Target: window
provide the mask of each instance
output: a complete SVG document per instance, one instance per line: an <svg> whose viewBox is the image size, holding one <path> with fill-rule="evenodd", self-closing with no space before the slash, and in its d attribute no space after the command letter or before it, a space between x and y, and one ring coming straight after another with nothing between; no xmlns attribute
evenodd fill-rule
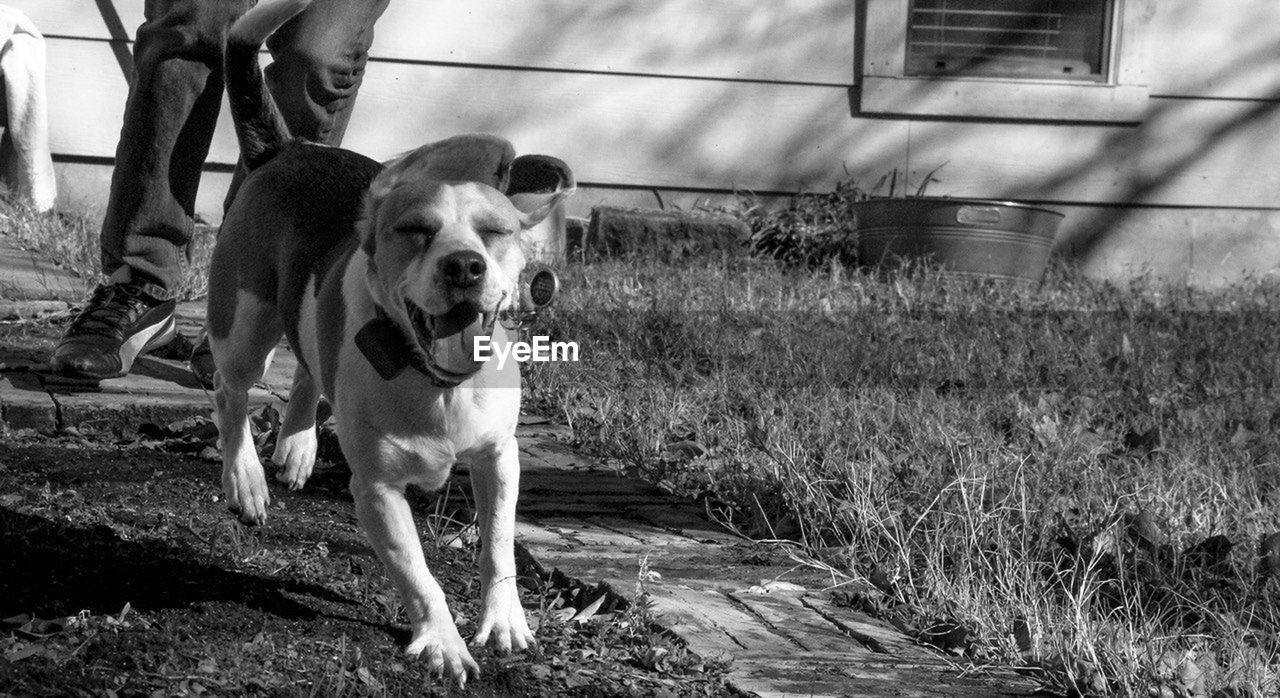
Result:
<svg viewBox="0 0 1280 698"><path fill-rule="evenodd" d="M1136 121L1145 110L1147 98L1145 74L1145 26L1155 0L866 0L867 9L860 105L862 113L931 116L971 116L993 118L1104 121Z"/></svg>
<svg viewBox="0 0 1280 698"><path fill-rule="evenodd" d="M1109 19L1107 0L913 0L908 17L906 75L973 75L1105 81Z"/></svg>

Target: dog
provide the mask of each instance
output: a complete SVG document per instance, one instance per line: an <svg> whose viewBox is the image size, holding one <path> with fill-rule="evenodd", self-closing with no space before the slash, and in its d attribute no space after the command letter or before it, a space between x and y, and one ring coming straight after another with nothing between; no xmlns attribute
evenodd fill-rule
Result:
<svg viewBox="0 0 1280 698"><path fill-rule="evenodd" d="M559 191L519 196L519 209L504 192L518 159L505 139L482 135L459 136L421 147L382 165L351 151L291 139L265 86L256 57L261 45L273 31L306 7L311 0L264 0L236 21L229 30L224 65L228 96L247 173L226 215L213 253L208 289L208 327L215 367L214 398L223 447L222 485L229 508L246 524L264 524L270 499L265 473L249 433L246 393L263 375L282 334L297 354L298 365L272 459L279 468L277 479L293 490L304 486L316 457L315 411L322 393L331 403L341 448L352 470L350 484L360 525L398 589L412 624L406 654L426 657L432 672L464 685L479 669L453 622L443 591L429 572L404 490L410 483L434 490L443 486L455 462L469 465L480 534L481 611L472 645L490 644L502 653L525 649L534 641L518 596L513 545L519 469L516 429L520 400L520 368L473 360L472 344L480 336L496 345L511 341L500 320L520 311L517 283L526 262L521 240L572 191L572 175Z"/></svg>

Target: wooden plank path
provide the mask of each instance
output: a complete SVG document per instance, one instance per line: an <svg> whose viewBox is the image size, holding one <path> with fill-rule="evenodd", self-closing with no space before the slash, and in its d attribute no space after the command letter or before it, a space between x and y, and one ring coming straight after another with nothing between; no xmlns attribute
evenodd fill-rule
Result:
<svg viewBox="0 0 1280 698"><path fill-rule="evenodd" d="M1035 694L1037 683L1008 670L992 670L967 674L965 666L916 643L888 624L831 602L822 575L775 564L752 564L748 543L706 520L694 503L668 494L650 484L622 476L563 445L554 427L529 425L521 430L522 480L517 537L544 567L557 569L583 582L607 582L619 595L632 596L642 575L658 622L685 640L692 650L706 657L731 658L729 682L738 690L763 696L991 696ZM789 582L763 594L761 583L773 580Z"/></svg>

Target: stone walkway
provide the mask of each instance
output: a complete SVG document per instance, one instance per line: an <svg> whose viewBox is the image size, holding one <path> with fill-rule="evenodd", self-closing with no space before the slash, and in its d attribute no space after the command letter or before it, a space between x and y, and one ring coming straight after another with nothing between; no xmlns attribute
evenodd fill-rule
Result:
<svg viewBox="0 0 1280 698"><path fill-rule="evenodd" d="M628 599L635 597L638 581L651 598L655 619L703 656L731 659L729 683L744 693L765 696L981 696L1034 694L1036 682L1007 670L972 671L963 661L917 644L886 623L831 602L828 579L816 570L777 562L779 554L760 555L759 548L709 522L695 503L674 497L644 482L626 478L565 446L563 429L528 418L520 432L523 471L517 535L527 561ZM211 413L210 397L191 380L181 362L153 357L142 358L132 376L104 382L95 388L49 384L34 370L45 357L0 344L0 417L8 427L55 431L72 427L128 435L144 423L163 424ZM83 284L39 263L0 241L0 321L66 309L69 289L83 288ZM267 404L287 393L294 358L281 350L263 386L253 394L254 403ZM180 331L193 337L204 317L200 303L180 307Z"/></svg>

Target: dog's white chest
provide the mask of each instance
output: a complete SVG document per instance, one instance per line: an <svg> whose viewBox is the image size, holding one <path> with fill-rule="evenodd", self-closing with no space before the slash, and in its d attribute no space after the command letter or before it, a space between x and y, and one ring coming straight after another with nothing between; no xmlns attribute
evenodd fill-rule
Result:
<svg viewBox="0 0 1280 698"><path fill-rule="evenodd" d="M376 479L421 482L426 486L440 486L454 463L485 459L506 447L513 438L519 405L519 389L481 388L465 385L446 391L433 389L423 376L414 374L411 369L389 381L381 379L354 347L343 347L334 407L340 439L362 449L373 448L380 457L370 460L384 470Z"/></svg>

